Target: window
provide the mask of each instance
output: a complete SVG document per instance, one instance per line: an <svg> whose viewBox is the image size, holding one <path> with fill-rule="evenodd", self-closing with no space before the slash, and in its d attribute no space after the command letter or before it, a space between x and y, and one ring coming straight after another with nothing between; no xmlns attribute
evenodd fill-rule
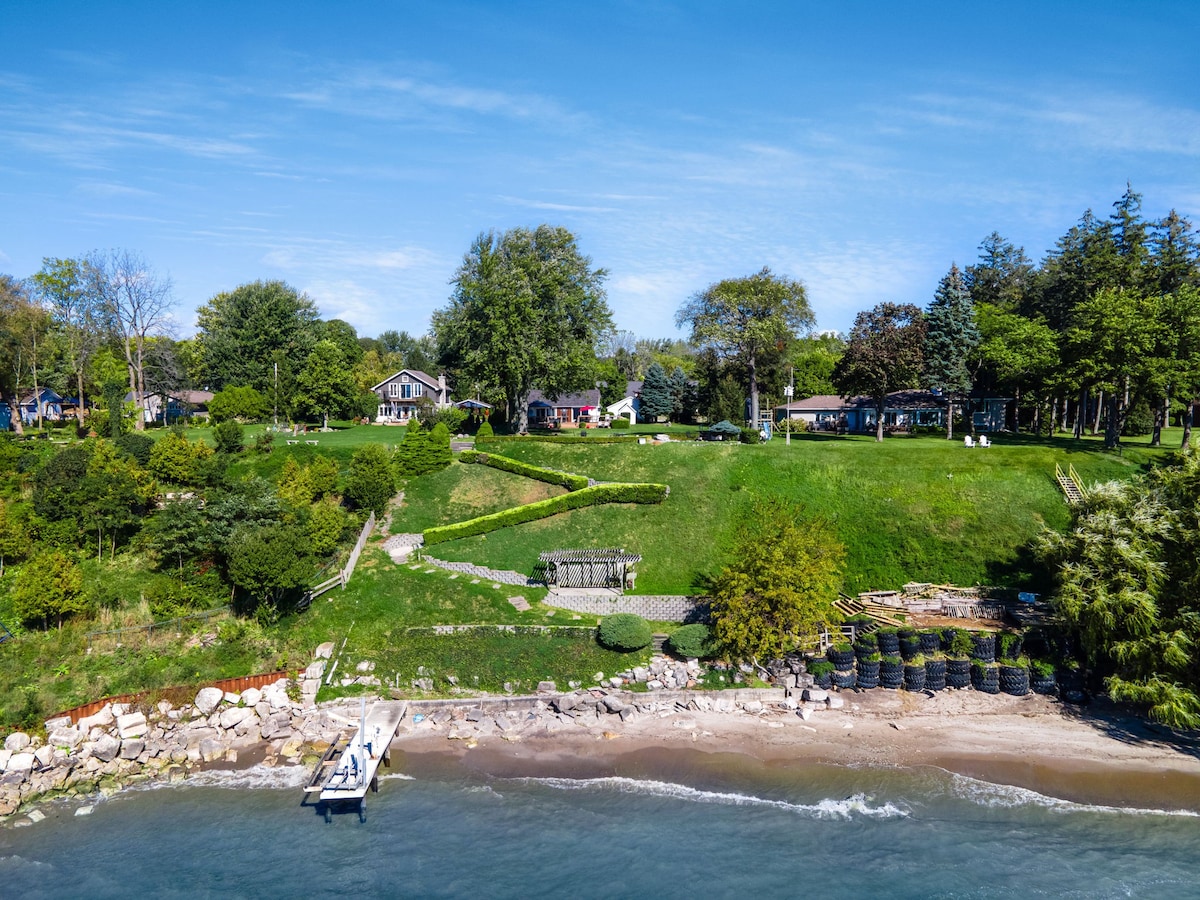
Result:
<svg viewBox="0 0 1200 900"><path fill-rule="evenodd" d="M391 382L388 386L388 395L391 397L399 397L399 386L396 382Z"/></svg>

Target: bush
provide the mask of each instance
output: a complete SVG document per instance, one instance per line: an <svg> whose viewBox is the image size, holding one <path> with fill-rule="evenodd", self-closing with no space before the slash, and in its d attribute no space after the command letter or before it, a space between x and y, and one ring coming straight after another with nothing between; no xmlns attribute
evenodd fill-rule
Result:
<svg viewBox="0 0 1200 900"><path fill-rule="evenodd" d="M630 428L631 424L629 419L623 416L612 419L610 428L618 430L625 430Z"/></svg>
<svg viewBox="0 0 1200 900"><path fill-rule="evenodd" d="M606 648L620 652L634 652L647 646L653 641L653 635L649 625L642 617L628 613L618 613L606 617L602 620L597 633L598 642Z"/></svg>
<svg viewBox="0 0 1200 900"><path fill-rule="evenodd" d="M232 455L239 453L243 450L244 429L236 420L227 420L219 423L214 429L214 436L217 452Z"/></svg>
<svg viewBox="0 0 1200 900"><path fill-rule="evenodd" d="M273 449L275 435L270 432L265 431L258 434L254 443L254 452L265 455L271 453Z"/></svg>
<svg viewBox="0 0 1200 900"><path fill-rule="evenodd" d="M547 483L561 485L573 491L588 487L588 477L536 466L506 457L470 450L463 450L459 456L460 462L481 464Z"/></svg>
<svg viewBox="0 0 1200 900"><path fill-rule="evenodd" d="M476 435L476 441L486 440L494 437L494 431L489 421L485 419L479 426Z"/></svg>
<svg viewBox="0 0 1200 900"><path fill-rule="evenodd" d="M671 634L667 642L667 647L674 655L687 659L693 658L700 659L710 658L716 655L716 650L713 644L710 628L703 624L690 624L677 629Z"/></svg>
<svg viewBox="0 0 1200 900"><path fill-rule="evenodd" d="M114 442L117 448L143 468L148 466L152 449L155 443L153 439L143 433L131 432L120 435Z"/></svg>
<svg viewBox="0 0 1200 900"><path fill-rule="evenodd" d="M270 408L265 399L256 389L247 386L227 388L216 393L208 405L210 418L215 423L232 420L253 421L265 418Z"/></svg>
<svg viewBox="0 0 1200 900"><path fill-rule="evenodd" d="M194 486L200 483L201 464L213 455L213 450L202 441L191 443L184 434L172 430L158 441L151 450L148 469L157 477L173 484Z"/></svg>
<svg viewBox="0 0 1200 900"><path fill-rule="evenodd" d="M762 442L762 435L756 428L744 428L740 430L738 439L740 443L747 444L757 444Z"/></svg>
<svg viewBox="0 0 1200 900"><path fill-rule="evenodd" d="M502 528L548 517L567 510L607 503L661 503L669 493L667 486L654 484L605 484L586 488L556 497L449 525L432 528L423 532L425 546L490 532Z"/></svg>
<svg viewBox="0 0 1200 900"><path fill-rule="evenodd" d="M353 455L344 492L346 498L355 508L375 511L377 515L383 515L388 503L396 491L391 461L385 447L379 443L368 443L359 448Z"/></svg>
<svg viewBox="0 0 1200 900"><path fill-rule="evenodd" d="M826 675L832 675L836 670L834 664L826 660L815 660L806 666L807 673L817 678Z"/></svg>

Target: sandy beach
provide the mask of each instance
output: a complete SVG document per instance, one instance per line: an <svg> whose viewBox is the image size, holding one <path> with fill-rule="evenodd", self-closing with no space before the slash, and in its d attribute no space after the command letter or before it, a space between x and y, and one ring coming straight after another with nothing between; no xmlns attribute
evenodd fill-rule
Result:
<svg viewBox="0 0 1200 900"><path fill-rule="evenodd" d="M401 766L416 773L452 764L497 777L593 777L636 773L636 777L670 778L698 766L768 770L802 766L914 768L931 766L992 783L1016 786L1066 801L1127 807L1200 811L1200 742L1176 735L1100 701L1078 708L1039 696L989 696L963 690L932 695L876 690L841 695L848 701L843 709L820 711L804 722L794 711L769 708L762 713L678 712L640 715L621 723L617 717L585 718L539 726L517 737L471 733L405 722L394 745Z"/></svg>

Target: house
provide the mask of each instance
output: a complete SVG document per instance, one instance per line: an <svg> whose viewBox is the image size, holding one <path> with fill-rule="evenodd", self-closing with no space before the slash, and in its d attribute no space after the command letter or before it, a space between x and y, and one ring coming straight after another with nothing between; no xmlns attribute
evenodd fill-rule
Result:
<svg viewBox="0 0 1200 900"><path fill-rule="evenodd" d="M450 392L444 374L439 374L436 378L417 370L403 369L373 387L372 391L379 397L380 403L377 418L380 422L405 424L416 415L423 400L428 400L436 408L443 408L451 405Z"/></svg>
<svg viewBox="0 0 1200 900"><path fill-rule="evenodd" d="M605 410L611 417L624 417L630 420L630 424L636 424L638 420L637 415L640 404L639 399L635 397L626 396L617 402L606 407Z"/></svg>
<svg viewBox="0 0 1200 900"><path fill-rule="evenodd" d="M834 395L820 395L775 407L775 420L798 419L806 421L814 431L847 430L853 432L869 432L875 429L876 408L874 398L863 396L844 398ZM936 391L906 390L888 393L882 420L886 429L909 430L915 427L945 428L948 398ZM968 402L975 431L994 431L1003 429L1009 398L975 397Z"/></svg>
<svg viewBox="0 0 1200 900"><path fill-rule="evenodd" d="M8 402L0 402L0 431L8 431L11 427L11 410Z"/></svg>
<svg viewBox="0 0 1200 900"><path fill-rule="evenodd" d="M62 404L64 399L54 391L48 388L40 388L36 394L32 392L21 399L18 405L21 418L24 424L34 424L40 415L43 420L58 421L63 417Z"/></svg>
<svg viewBox="0 0 1200 900"><path fill-rule="evenodd" d="M600 411L600 392L597 387L580 393L566 394L553 398L536 389L530 392L528 400L529 426L534 427L556 427L573 426L581 424L598 424Z"/></svg>
<svg viewBox="0 0 1200 900"><path fill-rule="evenodd" d="M170 425L189 418L208 419L208 404L215 396L212 392L201 390L182 390L165 394L148 394L143 397L141 403L143 419L146 423L161 423ZM133 394L128 391L123 399L127 403L133 402Z"/></svg>

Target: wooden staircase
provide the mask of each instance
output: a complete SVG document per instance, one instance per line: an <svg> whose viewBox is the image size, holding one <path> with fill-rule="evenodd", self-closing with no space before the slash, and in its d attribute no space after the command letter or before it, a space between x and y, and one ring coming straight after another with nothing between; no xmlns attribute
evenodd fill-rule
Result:
<svg viewBox="0 0 1200 900"><path fill-rule="evenodd" d="M1065 472L1060 465L1056 463L1055 468L1055 478L1063 492L1068 503L1072 505L1082 502L1085 498L1085 494L1082 488L1082 481L1070 463Z"/></svg>

